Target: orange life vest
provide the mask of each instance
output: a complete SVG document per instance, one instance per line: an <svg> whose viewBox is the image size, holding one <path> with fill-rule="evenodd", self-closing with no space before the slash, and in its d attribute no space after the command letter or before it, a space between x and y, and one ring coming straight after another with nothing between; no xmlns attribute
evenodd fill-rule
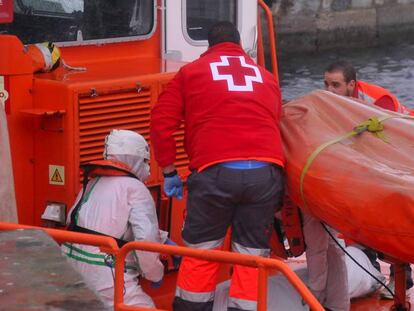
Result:
<svg viewBox="0 0 414 311"><path fill-rule="evenodd" d="M84 184L88 182L88 178L91 177L91 178L99 176L129 176L134 178L138 178L132 172L129 166L122 162L114 160L98 160L83 164L80 166L84 173L84 177L83 182Z"/></svg>
<svg viewBox="0 0 414 311"><path fill-rule="evenodd" d="M393 107L383 107L383 108L400 113L405 114L409 114L413 115L414 111L412 111L401 104L398 100L391 92L386 89L379 86L362 81L358 80L356 84L355 92L354 97L358 98L368 103L372 104L376 104L377 100L383 97L389 97L393 103Z"/></svg>

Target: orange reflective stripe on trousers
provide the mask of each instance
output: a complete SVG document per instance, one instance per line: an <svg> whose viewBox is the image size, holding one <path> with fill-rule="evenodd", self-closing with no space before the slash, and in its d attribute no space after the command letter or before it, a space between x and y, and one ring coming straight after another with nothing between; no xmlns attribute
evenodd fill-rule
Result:
<svg viewBox="0 0 414 311"><path fill-rule="evenodd" d="M211 262L194 258L184 257L181 264L177 280L177 290L176 295L184 300L194 302L206 302L214 299L214 294L217 283L218 273L220 264L216 262Z"/></svg>
<svg viewBox="0 0 414 311"><path fill-rule="evenodd" d="M219 268L219 264L193 258L184 257L180 269L177 281L177 288L176 295L182 299L193 302L201 303L213 300L216 287ZM258 269L244 266L234 265L231 282L229 298L229 307L240 310L253 310L257 308Z"/></svg>
<svg viewBox="0 0 414 311"><path fill-rule="evenodd" d="M258 269L239 265L234 265L233 270L229 295L229 307L241 310L256 310L257 306L258 277Z"/></svg>

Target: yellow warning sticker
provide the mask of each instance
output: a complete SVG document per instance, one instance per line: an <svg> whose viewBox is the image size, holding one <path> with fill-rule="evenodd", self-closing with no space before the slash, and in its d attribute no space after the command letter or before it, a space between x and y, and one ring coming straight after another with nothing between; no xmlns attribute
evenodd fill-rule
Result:
<svg viewBox="0 0 414 311"><path fill-rule="evenodd" d="M64 170L64 166L53 165L49 165L49 184L58 185L64 185L65 183L65 177Z"/></svg>

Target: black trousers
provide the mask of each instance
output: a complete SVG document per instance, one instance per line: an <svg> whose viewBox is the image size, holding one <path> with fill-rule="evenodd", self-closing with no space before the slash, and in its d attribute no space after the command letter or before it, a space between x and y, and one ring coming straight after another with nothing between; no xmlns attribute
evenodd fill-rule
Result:
<svg viewBox="0 0 414 311"><path fill-rule="evenodd" d="M187 180L188 191L187 214L182 234L184 240L190 244L195 244L223 239L228 228L232 226L232 241L250 248L268 249L273 226L274 214L281 208L284 191L284 177L282 168L272 165L255 169L232 169L216 165L199 173L193 172Z"/></svg>
<svg viewBox="0 0 414 311"><path fill-rule="evenodd" d="M277 210L281 208L284 191L284 176L282 168L272 165L254 169L234 169L216 165L199 172L193 172L187 180L188 193L187 202L187 213L182 234L183 239L189 247L204 249L216 249L222 245L227 229L231 226L232 230L231 239L233 252L266 256L269 252L269 242L273 227L274 215ZM216 274L218 270L218 263L210 263L205 261L183 258L177 282L177 292L173 307L174 311L207 311L212 310L214 295ZM257 276L257 269L242 267L235 265L230 288L228 310L256 310Z"/></svg>

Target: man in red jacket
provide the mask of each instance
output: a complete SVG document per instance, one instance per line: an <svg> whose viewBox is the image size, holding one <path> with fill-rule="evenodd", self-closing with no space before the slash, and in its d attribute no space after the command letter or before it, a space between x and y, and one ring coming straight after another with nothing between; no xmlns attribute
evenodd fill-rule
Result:
<svg viewBox="0 0 414 311"><path fill-rule="evenodd" d="M232 226L231 243L233 252L265 256L269 255L269 240L273 223L273 216L281 204L284 185L283 169L284 161L279 126L281 107L280 89L271 73L256 65L240 46L240 34L231 22L220 22L212 27L208 33L209 49L197 60L181 68L161 95L151 114L151 139L156 159L165 174L164 189L167 195L180 198L182 194L182 184L174 166L176 147L173 135L184 119L185 131L185 147L190 161L189 166L192 173L187 180L188 193L187 204L187 214L182 234L183 239L189 247L200 249L221 249L228 226ZM192 258L183 258L178 277L174 310L212 310L219 264ZM257 300L257 269L234 266L229 296L229 310L256 310Z"/></svg>
<svg viewBox="0 0 414 311"><path fill-rule="evenodd" d="M377 85L367 83L356 78L356 71L352 65L345 61L338 61L329 65L325 71L324 78L325 89L339 95L357 98L367 103L375 105L385 109L405 114L412 114L412 111L400 103L396 97L389 91Z"/></svg>

